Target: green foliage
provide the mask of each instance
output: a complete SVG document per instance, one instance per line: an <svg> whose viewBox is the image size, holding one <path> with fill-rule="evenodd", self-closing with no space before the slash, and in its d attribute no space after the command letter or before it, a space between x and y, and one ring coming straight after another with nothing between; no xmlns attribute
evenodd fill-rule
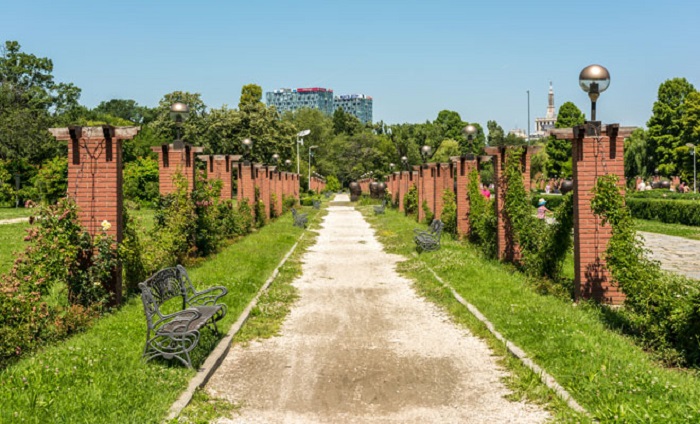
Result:
<svg viewBox="0 0 700 424"><path fill-rule="evenodd" d="M633 179L639 176L645 178L652 174L654 168L650 168L647 141L647 132L641 128L637 128L632 133L629 138L625 139L624 144L624 157L625 177L629 179Z"/></svg>
<svg viewBox="0 0 700 424"><path fill-rule="evenodd" d="M292 195L283 196L283 209L282 213L286 213L287 212L297 204L297 198Z"/></svg>
<svg viewBox="0 0 700 424"><path fill-rule="evenodd" d="M422 207L424 218L423 222L428 223L428 224L432 222L434 217L434 213L433 212L430 208L428 203L427 200L423 200Z"/></svg>
<svg viewBox="0 0 700 424"><path fill-rule="evenodd" d="M5 161L0 160L0 203L8 202L13 199L14 195L13 185L11 184L12 176L6 168Z"/></svg>
<svg viewBox="0 0 700 424"><path fill-rule="evenodd" d="M238 212L239 223L238 227L243 234L248 234L253 230L255 221L250 206L249 202L247 198L243 198L238 204L237 208Z"/></svg>
<svg viewBox="0 0 700 424"><path fill-rule="evenodd" d="M459 143L453 139L446 139L441 142L438 148L432 157L431 161L439 163L446 163L450 162L450 157L457 156L461 155Z"/></svg>
<svg viewBox="0 0 700 424"><path fill-rule="evenodd" d="M197 256L207 256L217 251L223 240L223 233L220 228L220 221L218 204L222 185L221 180L198 180L195 185L195 190L192 191L191 198L194 205L194 211L196 218L195 247Z"/></svg>
<svg viewBox="0 0 700 424"><path fill-rule="evenodd" d="M67 158L63 157L56 157L45 162L32 179L32 184L41 200L51 204L56 203L61 198L66 196L68 173L68 165Z"/></svg>
<svg viewBox="0 0 700 424"><path fill-rule="evenodd" d="M326 191L332 192L334 193L339 192L342 188L342 187L338 179L335 175L329 175L326 179Z"/></svg>
<svg viewBox="0 0 700 424"><path fill-rule="evenodd" d="M649 170L657 169L661 175L669 176L676 175L683 167L683 154L682 149L687 141L684 136L689 133L684 130L684 122L683 122L686 98L696 91L693 85L684 78L673 78L662 83L658 90L658 100L653 104L652 115L647 124L648 131L647 144L647 153L651 157ZM686 123L690 123L694 118L686 117ZM690 100L700 100L694 96Z"/></svg>
<svg viewBox="0 0 700 424"><path fill-rule="evenodd" d="M696 200L649 199L627 197L627 205L633 218L652 220L673 224L680 224L692 226L700 226L700 201Z"/></svg>
<svg viewBox="0 0 700 424"><path fill-rule="evenodd" d="M418 191L416 185L411 185L408 190L403 199L404 203L404 211L406 216L411 215L417 214L418 200Z"/></svg>
<svg viewBox="0 0 700 424"><path fill-rule="evenodd" d="M360 120L353 115L346 112L341 108L337 108L334 112L332 119L333 125L333 131L335 135L346 134L350 136L360 133L362 128L362 124Z"/></svg>
<svg viewBox="0 0 700 424"><path fill-rule="evenodd" d="M447 233L453 235L453 237L457 235L457 212L456 197L454 191L450 189L445 189L442 195L443 207L441 215L441 220L444 224L443 230Z"/></svg>
<svg viewBox="0 0 700 424"><path fill-rule="evenodd" d="M545 167L547 177L569 178L572 176L572 167L571 158L572 152L571 141L558 139L551 135L547 140L545 150L548 160Z"/></svg>
<svg viewBox="0 0 700 424"><path fill-rule="evenodd" d="M152 111L148 107L139 106L136 101L128 99L112 99L108 101L102 101L98 106L93 109L93 113L109 115L137 124L141 124L148 123L153 117Z"/></svg>
<svg viewBox="0 0 700 424"><path fill-rule="evenodd" d="M505 134L503 129L497 122L493 120L489 120L487 123L488 136L487 137L487 142L489 146L500 146L504 145L505 138Z"/></svg>
<svg viewBox="0 0 700 424"><path fill-rule="evenodd" d="M554 280L559 277L566 254L571 246L571 231L573 227L573 200L570 194L564 197L562 204L556 214L557 221L551 226L546 225L545 221L537 218L533 215L529 196L524 186L521 165L522 148L507 150L505 175L506 185L504 208L504 214L506 218L506 228L510 227L513 235L514 243L518 245L521 256L520 264L528 274L543 277L547 277Z"/></svg>
<svg viewBox="0 0 700 424"><path fill-rule="evenodd" d="M262 228L266 224L266 220L265 207L263 200L261 199L259 187L255 187L254 197L255 197L254 207L255 223L256 228Z"/></svg>
<svg viewBox="0 0 700 424"><path fill-rule="evenodd" d="M159 166L157 160L146 157L138 157L135 161L129 162L124 165L123 176L123 191L125 199L136 201L142 204L151 203L156 200L159 195Z"/></svg>
<svg viewBox="0 0 700 424"><path fill-rule="evenodd" d="M482 251L489 257L496 257L496 240L497 234L496 230L497 222L494 201L485 198L481 192L479 185L479 172L474 168L470 173L469 177L468 192L468 200L470 205L469 216L468 214L470 224L469 239L471 242L479 246Z"/></svg>
<svg viewBox="0 0 700 424"><path fill-rule="evenodd" d="M561 205L566 200L565 198L566 196L550 194L540 193L539 194L533 195L530 200L531 205L536 208L538 205L539 197L545 200L548 209L553 210Z"/></svg>
<svg viewBox="0 0 700 424"><path fill-rule="evenodd" d="M558 111L557 118L555 124L555 128L571 128L576 126L583 125L585 121L585 116L575 104L567 101L561 105Z"/></svg>
<svg viewBox="0 0 700 424"><path fill-rule="evenodd" d="M239 102L239 109L242 110L248 107L253 107L260 103L261 103L262 95L263 92L261 87L255 84L248 84L243 86L241 90L241 94Z"/></svg>
<svg viewBox="0 0 700 424"><path fill-rule="evenodd" d="M139 233L138 226L134 219L128 211L128 208L124 207L123 212L123 219L124 225L123 238L118 251L120 260L122 265L124 289L127 295L132 295L139 292L138 283L144 281L148 276L144 262L144 256L142 238Z"/></svg>
<svg viewBox="0 0 700 424"><path fill-rule="evenodd" d="M23 254L17 259L11 271L0 278L0 363L0 368L20 356L46 343L63 338L75 332L87 327L107 298L105 287L111 283L113 271L117 264L117 255L113 239L103 234L93 238L82 229L78 223L76 206L68 199L62 199L55 205L40 208L38 224L29 230L25 240L30 242Z"/></svg>
<svg viewBox="0 0 700 424"><path fill-rule="evenodd" d="M649 260L641 238L636 235L633 219L617 184L619 178L615 175L606 175L599 178L593 190L591 205L593 211L602 221L602 225L610 225L612 234L605 252L606 264L615 282L625 294L625 310L622 315L631 327L631 332L639 337L647 345L661 352L666 359L672 362L696 365L700 364L700 286L683 277L662 272L657 262Z"/></svg>
<svg viewBox="0 0 700 424"><path fill-rule="evenodd" d="M626 195L627 198L644 199L654 199L677 200L700 200L700 193L682 193L669 191L668 189L652 189L654 190L636 191L629 191Z"/></svg>

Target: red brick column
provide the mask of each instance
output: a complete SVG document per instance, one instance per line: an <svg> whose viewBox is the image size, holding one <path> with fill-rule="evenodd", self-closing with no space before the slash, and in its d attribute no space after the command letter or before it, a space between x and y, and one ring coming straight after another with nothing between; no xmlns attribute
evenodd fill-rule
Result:
<svg viewBox="0 0 700 424"><path fill-rule="evenodd" d="M260 170L262 180L260 184L261 188L260 192L261 198L263 202L266 216L266 220L269 220L271 216L271 185L270 170L268 166L263 166Z"/></svg>
<svg viewBox="0 0 700 424"><path fill-rule="evenodd" d="M558 138L572 140L574 194L574 251L575 273L575 298L591 298L608 303L619 304L624 301L624 295L617 287L612 285L610 276L605 264L605 251L611 235L610 226L601 226L601 221L594 215L591 209L592 190L599 176L614 174L620 176L619 186L624 191L624 140L631 132L632 128L621 128L616 124L604 126L599 138L586 135L586 127L582 126L571 129L564 129L554 132Z"/></svg>
<svg viewBox="0 0 700 424"><path fill-rule="evenodd" d="M398 195L399 211L404 213L404 200L405 196L408 191L409 187L410 173L409 171L401 171L399 174L398 191L399 191Z"/></svg>
<svg viewBox="0 0 700 424"><path fill-rule="evenodd" d="M434 200L435 210L434 208L435 219L441 219L442 211L444 207L443 194L446 189L453 191L454 187L452 165L447 163L436 164L435 193Z"/></svg>
<svg viewBox="0 0 700 424"><path fill-rule="evenodd" d="M283 204L283 196L284 192L283 185L282 174L283 173L276 169L273 175L274 181L274 191L276 198L276 205L275 209L278 216L282 214Z"/></svg>
<svg viewBox="0 0 700 424"><path fill-rule="evenodd" d="M123 127L117 128L109 126L95 127L52 128L49 130L56 139L68 142L68 178L67 195L73 199L77 205L80 224L93 236L106 232L115 239L116 243L121 243L123 236L123 213L122 140L132 139L139 131L141 127ZM108 282L106 289L112 296L110 303L114 305L121 303L122 286L121 265L113 271L112 281ZM103 221L109 222L110 228L105 231L102 226Z"/></svg>
<svg viewBox="0 0 700 424"><path fill-rule="evenodd" d="M220 196L221 200L227 200L232 199L233 192L232 181L235 170L234 166L236 161L240 160L240 156L236 155L201 155L196 158L203 161L207 164L207 181L222 180L222 186Z"/></svg>
<svg viewBox="0 0 700 424"><path fill-rule="evenodd" d="M419 194L419 220L422 221L426 219L423 209L423 201L426 201L429 209L434 215L435 211L435 185L437 169L435 163L423 164L422 171L421 183L418 191L422 191L422 199Z"/></svg>
<svg viewBox="0 0 700 424"><path fill-rule="evenodd" d="M195 147L185 142L183 148L175 148L173 144L164 144L159 147L150 148L159 155L159 184L160 194L164 195L172 193L176 190L174 183L173 178L178 172L182 174L187 182L187 189L190 193L194 188L196 176L196 168L194 165L195 155L203 151L203 147Z"/></svg>
<svg viewBox="0 0 700 424"><path fill-rule="evenodd" d="M505 192L506 186L504 177L505 163L505 147L486 147L485 152L489 155L494 156L494 167L495 205L497 220L497 257L502 260L512 258L513 254L512 249L512 237L506 237L506 219L504 213L504 208ZM510 239L510 244L507 240Z"/></svg>
<svg viewBox="0 0 700 424"><path fill-rule="evenodd" d="M468 187L470 182L469 178L470 174L477 166L477 162L473 156L467 157L464 156L452 158L456 163L456 184L457 226L457 230L460 237L464 237L468 234L470 229L469 218L470 204L468 194Z"/></svg>
<svg viewBox="0 0 700 424"><path fill-rule="evenodd" d="M238 185L237 200L239 204L246 199L250 207L253 214L254 214L255 188L255 168L249 163L238 163L237 171L238 181Z"/></svg>

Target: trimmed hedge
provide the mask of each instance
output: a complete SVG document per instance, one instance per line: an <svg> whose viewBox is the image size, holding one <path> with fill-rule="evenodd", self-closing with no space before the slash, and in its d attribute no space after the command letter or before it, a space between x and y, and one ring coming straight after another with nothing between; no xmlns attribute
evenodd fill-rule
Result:
<svg viewBox="0 0 700 424"><path fill-rule="evenodd" d="M650 199L684 200L700 200L700 193L683 193L673 192L667 189L653 189L655 190L643 191L640 192L636 191L628 192L627 198Z"/></svg>
<svg viewBox="0 0 700 424"><path fill-rule="evenodd" d="M659 222L682 224L692 226L700 226L700 202L691 200L646 199L627 197L626 202L634 218L661 221Z"/></svg>

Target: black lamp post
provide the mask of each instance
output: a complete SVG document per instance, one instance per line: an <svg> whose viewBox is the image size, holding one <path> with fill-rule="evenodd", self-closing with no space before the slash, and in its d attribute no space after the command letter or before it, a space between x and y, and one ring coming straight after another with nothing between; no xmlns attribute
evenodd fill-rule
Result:
<svg viewBox="0 0 700 424"><path fill-rule="evenodd" d="M425 145L421 147L421 155L424 164L426 163L429 156L432 150L431 146Z"/></svg>
<svg viewBox="0 0 700 424"><path fill-rule="evenodd" d="M271 158L271 162L276 165L279 161L280 158L278 154L276 153L274 154L273 154Z"/></svg>
<svg viewBox="0 0 700 424"><path fill-rule="evenodd" d="M183 123L189 116L189 107L184 103L180 102L176 102L171 105L170 110L170 117L175 123L177 131L176 134L177 134L176 139L173 143L173 147L176 149L181 149L185 146L181 138L181 128Z"/></svg>
<svg viewBox="0 0 700 424"><path fill-rule="evenodd" d="M288 171L290 171L292 163L293 162L289 159L287 159L284 161L285 169Z"/></svg>
<svg viewBox="0 0 700 424"><path fill-rule="evenodd" d="M244 162L247 166L250 163L253 144L253 142L250 138L246 138L242 140Z"/></svg>
<svg viewBox="0 0 700 424"><path fill-rule="evenodd" d="M404 170L408 171L408 160L407 156L402 156L401 158L401 162L404 168Z"/></svg>
<svg viewBox="0 0 700 424"><path fill-rule="evenodd" d="M471 124L469 124L463 130L463 132L467 138L468 152L465 152L469 154L474 154L474 149L473 140L477 130L475 126Z"/></svg>

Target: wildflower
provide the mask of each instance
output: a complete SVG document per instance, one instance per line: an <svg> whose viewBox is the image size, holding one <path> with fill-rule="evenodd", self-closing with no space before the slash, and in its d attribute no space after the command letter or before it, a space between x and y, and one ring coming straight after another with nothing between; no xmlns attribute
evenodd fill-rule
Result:
<svg viewBox="0 0 700 424"><path fill-rule="evenodd" d="M103 220L101 224L102 229L106 232L107 231L111 228L111 225L109 221L105 220Z"/></svg>

